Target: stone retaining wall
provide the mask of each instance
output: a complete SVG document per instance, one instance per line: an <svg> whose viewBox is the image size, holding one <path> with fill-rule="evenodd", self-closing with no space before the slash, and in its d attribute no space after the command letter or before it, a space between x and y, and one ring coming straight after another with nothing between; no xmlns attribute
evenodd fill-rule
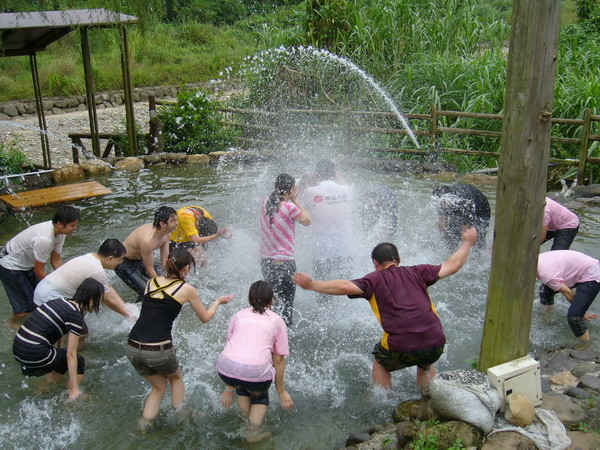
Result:
<svg viewBox="0 0 600 450"><path fill-rule="evenodd" d="M185 85L134 88L132 94L133 102L147 102L150 96L153 95L158 99L169 100L175 100L179 91L184 88L211 89L213 85L206 83L190 83ZM86 97L82 95L71 97L63 97L43 98L43 108L46 115L60 115L68 112L83 111L87 109L86 103ZM15 100L3 103L0 103L0 120L10 120L19 117L29 117L37 114L36 104L34 99L26 99L24 100ZM123 104L124 98L123 90L100 92L95 94L96 109L112 108Z"/></svg>

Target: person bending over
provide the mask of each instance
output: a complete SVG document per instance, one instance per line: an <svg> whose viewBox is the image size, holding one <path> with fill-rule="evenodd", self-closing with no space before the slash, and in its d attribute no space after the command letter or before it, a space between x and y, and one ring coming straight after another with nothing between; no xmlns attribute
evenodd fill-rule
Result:
<svg viewBox="0 0 600 450"><path fill-rule="evenodd" d="M122 263L115 269L115 273L133 290L138 294L136 302L140 302L144 294L147 281L157 276L166 262L169 251L169 240L171 233L177 228L177 213L172 207L162 206L155 211L153 223L145 224L135 229L123 242L126 248L126 253ZM160 250L160 264L154 265L154 251L158 249Z"/></svg>
<svg viewBox="0 0 600 450"><path fill-rule="evenodd" d="M253 283L249 290L248 298L250 306L236 313L230 321L225 347L217 359L216 367L220 377L227 386L221 397L222 404L227 408L232 405L233 395L237 393L239 406L251 425L256 427L262 424L269 404L269 389L274 379L282 408L288 410L293 408L293 400L284 387L285 356L289 355L287 328L282 318L271 310L273 302L273 290L270 283L261 280ZM256 436L249 436L250 440Z"/></svg>
<svg viewBox="0 0 600 450"><path fill-rule="evenodd" d="M350 298L366 298L370 303L371 307L383 329L385 335L375 346L373 353L374 357L372 377L375 383L387 389L391 388L391 372L411 366L417 366L417 383L420 388L426 386L436 373L433 365L443 353L446 340L440 320L426 288L438 280L454 274L460 270L465 263L472 248L476 244L477 234L473 227L463 231L460 247L441 265L429 265L401 266L399 253L395 245L388 243L380 243L373 250L371 256L375 271L353 281L345 280L316 281L306 274L297 272L294 276L294 282L304 289L335 295L346 295Z"/></svg>
<svg viewBox="0 0 600 450"><path fill-rule="evenodd" d="M542 283L554 291L560 292L570 304L567 314L567 320L570 327L576 337L581 340L581 348L587 348L590 344L590 335L585 321L598 317L598 314L586 313L600 290L600 261L580 252L572 250L555 250L542 253L538 256L537 277Z"/></svg>
<svg viewBox="0 0 600 450"><path fill-rule="evenodd" d="M34 301L38 306L52 299L63 297L71 298L84 279L93 278L100 282L104 288L103 303L118 313L131 319L135 318L127 309L124 302L120 296L108 282L108 277L105 270L113 270L122 262L125 251L124 245L116 239L107 239L101 245L97 253L89 253L69 260L42 280L37 286L34 293Z"/></svg>
<svg viewBox="0 0 600 450"><path fill-rule="evenodd" d="M175 248L182 248L189 249L198 261L204 262L201 255L201 246L203 247L208 243L222 237L227 238L232 236L229 227L219 228L212 215L205 209L199 206L187 206L177 210L177 216L178 224L176 229L171 233L169 246L171 251Z"/></svg>
<svg viewBox="0 0 600 450"><path fill-rule="evenodd" d="M20 317L25 317L36 308L33 298L36 285L47 275L46 264L49 260L54 270L63 264L61 256L65 237L72 235L78 226L80 215L78 208L70 206L63 206L56 211L52 220L33 225L24 230L7 242L0 252L0 278L14 313L11 323Z"/></svg>
<svg viewBox="0 0 600 450"><path fill-rule="evenodd" d="M579 219L577 215L559 203L546 196L545 201L543 222L539 240L542 244L552 239L552 244L551 251L558 250L568 250L579 230ZM544 284L541 284L539 290L540 303L544 305L552 305L554 302L555 291Z"/></svg>
<svg viewBox="0 0 600 450"><path fill-rule="evenodd" d="M76 400L80 394L79 387L84 377L85 365L85 358L77 353L80 336L84 335L87 329L84 319L84 313L92 311L98 313L104 292L103 284L92 278L86 278L81 284L70 299L59 298L48 301L36 309L18 330L13 342L13 354L15 358L21 365L22 373L27 376L45 377L48 382L58 381L65 373L69 372L67 387L69 389L68 400ZM68 336L67 348L55 348L53 344L60 340L64 335Z"/></svg>

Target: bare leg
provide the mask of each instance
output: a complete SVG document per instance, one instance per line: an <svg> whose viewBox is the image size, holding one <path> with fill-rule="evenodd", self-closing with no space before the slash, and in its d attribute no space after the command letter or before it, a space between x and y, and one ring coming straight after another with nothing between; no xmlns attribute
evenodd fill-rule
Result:
<svg viewBox="0 0 600 450"><path fill-rule="evenodd" d="M251 405L249 413L248 418L250 424L256 426L261 425L263 421L267 411L268 407L267 405L257 404L253 404L255 405Z"/></svg>
<svg viewBox="0 0 600 450"><path fill-rule="evenodd" d="M184 386L182 374L180 368L175 373L166 377L171 385L171 402L174 409L178 409L182 407L184 403L185 393L185 386Z"/></svg>
<svg viewBox="0 0 600 450"><path fill-rule="evenodd" d="M437 373L437 371L433 365L431 365L425 369L417 367L417 385L420 387L424 387L429 384L430 380L434 378Z"/></svg>
<svg viewBox="0 0 600 450"><path fill-rule="evenodd" d="M392 386L391 381L391 372L385 369L381 364L376 361L373 361L372 375L373 381L376 385L379 385L386 389L391 389Z"/></svg>
<svg viewBox="0 0 600 450"><path fill-rule="evenodd" d="M250 413L251 405L251 401L250 397L238 395L238 404L240 409L246 418L247 417L248 417Z"/></svg>
<svg viewBox="0 0 600 450"><path fill-rule="evenodd" d="M144 377L149 381L152 386L152 390L146 400L142 414L143 418L151 420L155 418L158 414L162 400L166 391L167 385L167 377L160 375L151 375L153 376Z"/></svg>

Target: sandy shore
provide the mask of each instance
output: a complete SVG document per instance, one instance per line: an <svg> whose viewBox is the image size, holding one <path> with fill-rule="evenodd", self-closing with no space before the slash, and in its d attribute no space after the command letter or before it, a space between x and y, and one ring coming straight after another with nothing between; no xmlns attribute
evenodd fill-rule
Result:
<svg viewBox="0 0 600 450"><path fill-rule="evenodd" d="M48 130L48 136L52 166L59 167L72 163L71 142L67 135L71 133L84 133L89 132L89 118L87 110L62 114L45 116ZM23 118L19 118L9 121L0 121L0 143L7 145L14 145L26 154L29 160L36 164L41 165L43 161L38 122L37 116ZM125 109L123 105L113 108L97 109L99 132L104 133L125 132ZM143 132L147 132L149 118L148 103L135 103L134 108L136 121ZM83 142L91 152L91 142ZM101 141L102 151L106 142Z"/></svg>

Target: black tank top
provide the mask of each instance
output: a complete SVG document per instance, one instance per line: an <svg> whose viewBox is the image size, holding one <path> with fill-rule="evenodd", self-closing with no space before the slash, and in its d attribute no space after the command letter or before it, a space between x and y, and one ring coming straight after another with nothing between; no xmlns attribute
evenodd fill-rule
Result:
<svg viewBox="0 0 600 450"><path fill-rule="evenodd" d="M141 314L129 334L129 338L142 343L153 343L171 340L172 326L174 321L180 313L182 306L174 297L175 293L186 283L182 280L174 280L162 286L159 285L157 279L153 278L148 283L142 302ZM164 291L177 284L180 285L170 294Z"/></svg>

